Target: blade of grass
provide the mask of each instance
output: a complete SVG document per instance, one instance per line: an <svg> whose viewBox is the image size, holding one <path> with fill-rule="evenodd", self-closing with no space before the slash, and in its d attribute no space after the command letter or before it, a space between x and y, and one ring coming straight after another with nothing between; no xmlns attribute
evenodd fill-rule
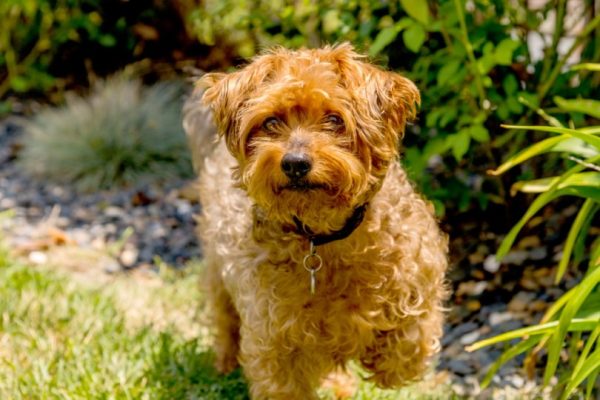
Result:
<svg viewBox="0 0 600 400"><path fill-rule="evenodd" d="M517 165L535 156L548 152L559 143L570 137L567 135L562 135L560 136L548 138L534 144L506 160L506 161L497 168L493 170L488 170L487 173L493 176L497 176L502 174Z"/></svg>
<svg viewBox="0 0 600 400"><path fill-rule="evenodd" d="M548 345L548 359L544 375L544 384L547 385L556 371L564 339L571 325L573 318L589 294L596 286L600 280L600 268L597 268L584 278L578 285L577 296L572 297L563 310L559 319L558 328L554 333Z"/></svg>
<svg viewBox="0 0 600 400"><path fill-rule="evenodd" d="M492 379L496 373L503 364L509 360L514 358L520 354L525 352L532 348L539 341L539 337L535 336L527 339L511 347L507 350L492 364L484 377L481 382L481 387L486 388L490 383Z"/></svg>
<svg viewBox="0 0 600 400"><path fill-rule="evenodd" d="M579 357L579 359L574 367L572 372L572 376L576 376L581 369L585 361L588 357L589 352L593 346L597 341L598 337L600 334L600 323L594 329L587 340L586 339L586 344ZM570 387L570 384L568 384L564 391L561 398L566 400L573 390L575 386Z"/></svg>
<svg viewBox="0 0 600 400"><path fill-rule="evenodd" d="M538 126L522 126L506 125L502 125L502 127L510 129L517 129L538 131L545 132L565 134L571 136L576 137L582 140L599 149L600 149L600 138L590 133L573 129L556 127Z"/></svg>
<svg viewBox="0 0 600 400"><path fill-rule="evenodd" d="M573 374L572 378L569 381L565 390L566 393L569 393L582 382L596 371L600 366L600 351L595 351L589 358L585 360L577 374Z"/></svg>
<svg viewBox="0 0 600 400"><path fill-rule="evenodd" d="M488 346L510 340L517 339L533 335L541 335L547 333L551 333L558 325L560 321L554 321L543 324L540 324L519 329L504 333L491 338L485 339L464 348L468 352L472 352ZM597 318L573 318L568 328L569 331L588 331L594 329L597 322Z"/></svg>
<svg viewBox="0 0 600 400"><path fill-rule="evenodd" d="M583 204L574 221L570 229L564 244L563 254L559 263L555 279L555 283L559 283L565 273L578 235L582 232L581 229L584 223L587 220L593 217L598 208L598 203L591 199L587 199Z"/></svg>

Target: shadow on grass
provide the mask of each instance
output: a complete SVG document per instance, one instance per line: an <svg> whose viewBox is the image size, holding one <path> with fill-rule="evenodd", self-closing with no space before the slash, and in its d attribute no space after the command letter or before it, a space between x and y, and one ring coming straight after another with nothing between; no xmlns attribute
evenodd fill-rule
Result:
<svg viewBox="0 0 600 400"><path fill-rule="evenodd" d="M179 342L167 334L161 334L159 338L160 342L155 353L146 375L149 384L155 388L153 398L160 399L240 400L248 400L249 396L246 382L239 368L227 376L220 375L213 367L213 354L209 351L203 350L195 340L184 342Z"/></svg>

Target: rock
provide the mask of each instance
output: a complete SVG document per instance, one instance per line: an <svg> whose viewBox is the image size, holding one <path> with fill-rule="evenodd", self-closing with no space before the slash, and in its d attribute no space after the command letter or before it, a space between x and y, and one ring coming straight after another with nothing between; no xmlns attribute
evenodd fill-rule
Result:
<svg viewBox="0 0 600 400"><path fill-rule="evenodd" d="M492 312L489 317L488 321L490 326L494 327L508 321L510 321L514 319L514 315L512 313L508 312Z"/></svg>
<svg viewBox="0 0 600 400"><path fill-rule="evenodd" d="M47 263L48 259L47 255L43 252L39 251L33 251L29 254L28 258L31 263L38 265L42 265Z"/></svg>
<svg viewBox="0 0 600 400"><path fill-rule="evenodd" d="M466 295L469 296L478 296L482 294L485 290L487 286L487 282L483 281L478 282L474 281L469 281L460 283L456 291L455 295L458 297Z"/></svg>
<svg viewBox="0 0 600 400"><path fill-rule="evenodd" d="M473 368L466 362L462 360L457 359L453 359L448 362L447 366L452 372L457 374L460 375L465 376L473 373Z"/></svg>
<svg viewBox="0 0 600 400"><path fill-rule="evenodd" d="M478 311L481 307L481 303L477 300L468 300L465 304L465 306L468 310L473 312Z"/></svg>
<svg viewBox="0 0 600 400"><path fill-rule="evenodd" d="M548 253L546 248L544 247L538 247L529 251L529 258L532 260L544 260L547 256Z"/></svg>
<svg viewBox="0 0 600 400"><path fill-rule="evenodd" d="M483 263L483 267L486 271L491 273L495 273L499 270L501 263L497 260L496 255L490 255L485 258L485 259Z"/></svg>
<svg viewBox="0 0 600 400"><path fill-rule="evenodd" d="M464 335L459 340L462 345L469 345L473 343L479 339L480 335L479 331L475 330Z"/></svg>
<svg viewBox="0 0 600 400"><path fill-rule="evenodd" d="M507 307L508 311L515 313L516 312L521 312L526 310L531 302L535 299L535 294L530 292L525 292L521 291L508 303Z"/></svg>
<svg viewBox="0 0 600 400"><path fill-rule="evenodd" d="M510 264L521 265L528 259L529 255L530 254L526 251L522 250L514 250L510 252L501 260L506 264Z"/></svg>

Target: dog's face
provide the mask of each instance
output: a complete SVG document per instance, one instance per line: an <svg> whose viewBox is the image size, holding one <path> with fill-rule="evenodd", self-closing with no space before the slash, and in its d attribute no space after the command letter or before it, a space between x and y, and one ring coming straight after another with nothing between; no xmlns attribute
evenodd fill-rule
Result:
<svg viewBox="0 0 600 400"><path fill-rule="evenodd" d="M412 82L395 73L387 72L367 63L348 44L316 50L291 51L279 49L259 57L243 69L230 74L208 74L201 80L207 87L203 101L212 108L219 132L224 136L229 150L239 163L233 178L270 217L290 223L295 216L317 233L339 229L355 208L368 201L379 188L389 164L398 154L399 141L403 133L405 122L414 117L416 106L420 100L418 91Z"/></svg>

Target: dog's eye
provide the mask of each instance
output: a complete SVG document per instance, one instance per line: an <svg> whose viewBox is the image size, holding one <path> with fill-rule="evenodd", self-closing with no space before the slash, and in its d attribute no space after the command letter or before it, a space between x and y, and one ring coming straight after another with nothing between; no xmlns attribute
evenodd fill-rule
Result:
<svg viewBox="0 0 600 400"><path fill-rule="evenodd" d="M273 116L266 119L265 119L262 125L263 129L267 131L272 131L276 129L277 127L281 122L282 121L278 118Z"/></svg>
<svg viewBox="0 0 600 400"><path fill-rule="evenodd" d="M344 126L344 122L342 118L339 115L335 114L327 114L324 119L325 123L329 124L333 129L338 130Z"/></svg>

